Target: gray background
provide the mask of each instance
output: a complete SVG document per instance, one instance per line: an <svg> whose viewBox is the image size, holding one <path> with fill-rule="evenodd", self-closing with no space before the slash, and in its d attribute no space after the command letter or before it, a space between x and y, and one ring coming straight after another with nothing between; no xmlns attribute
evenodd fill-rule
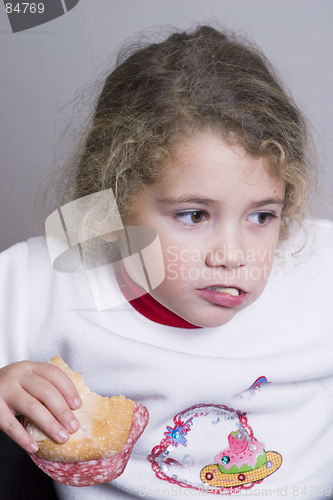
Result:
<svg viewBox="0 0 333 500"><path fill-rule="evenodd" d="M39 183L55 165L60 165L69 142L60 140L60 134L67 123L73 120L73 100L79 91L93 83L95 74L105 70L105 62L125 40L143 30L157 26L170 25L185 28L197 22L216 22L248 35L261 47L277 68L299 104L312 122L320 159L324 169L324 183L328 192L332 192L333 180L332 147L333 129L332 114L333 60L333 0L88 0L80 0L79 4L71 11L55 20L24 32L12 34L3 4L0 5L0 42L1 76L0 111L1 121L0 142L0 251L35 234L34 221L43 217L42 210L33 215L33 203ZM322 208L321 216L330 216Z"/></svg>

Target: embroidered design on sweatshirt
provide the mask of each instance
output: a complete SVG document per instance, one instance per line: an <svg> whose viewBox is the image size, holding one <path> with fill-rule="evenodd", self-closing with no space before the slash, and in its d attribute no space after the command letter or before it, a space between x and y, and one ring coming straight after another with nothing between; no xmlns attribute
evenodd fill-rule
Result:
<svg viewBox="0 0 333 500"><path fill-rule="evenodd" d="M255 380L251 386L246 389L243 393L238 394L234 394L234 397L237 402L235 402L235 405L241 401L248 401L254 397L255 397L256 393L261 390L264 386L271 383L267 380L266 376L260 376Z"/></svg>
<svg viewBox="0 0 333 500"><path fill-rule="evenodd" d="M194 406L181 412L174 417L171 425L167 426L160 444L154 447L148 458L157 478L182 487L214 494L234 494L258 484L274 472L281 466L282 458L279 453L265 450L265 445L256 438L249 424L245 413L227 407L223 405L212 405L204 404Z"/></svg>
<svg viewBox="0 0 333 500"><path fill-rule="evenodd" d="M264 376L260 376L248 389L248 390L255 389L259 389L264 384L271 383L269 382L268 382L266 377Z"/></svg>

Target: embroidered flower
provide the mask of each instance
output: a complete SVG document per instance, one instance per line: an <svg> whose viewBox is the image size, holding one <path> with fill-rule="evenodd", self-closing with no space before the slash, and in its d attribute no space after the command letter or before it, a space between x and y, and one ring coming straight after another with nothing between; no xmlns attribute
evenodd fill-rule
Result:
<svg viewBox="0 0 333 500"><path fill-rule="evenodd" d="M172 445L176 447L181 443L185 448L187 445L187 440L185 436L189 431L192 424L193 417L188 419L185 423L179 419L174 428L167 426L167 432L164 433L167 442L171 443Z"/></svg>

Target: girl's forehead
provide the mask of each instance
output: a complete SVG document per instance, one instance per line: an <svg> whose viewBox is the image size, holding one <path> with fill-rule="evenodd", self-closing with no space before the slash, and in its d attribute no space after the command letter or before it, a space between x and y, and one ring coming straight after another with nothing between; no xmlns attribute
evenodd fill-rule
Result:
<svg viewBox="0 0 333 500"><path fill-rule="evenodd" d="M208 163L206 167L197 161L193 163L177 164L172 166L167 174L161 182L152 186L150 192L156 202L169 207L186 206L204 206L217 207L227 206L232 210L243 211L249 206L256 204L263 200L274 200L279 204L283 202L285 193L285 184L283 180L269 174L268 170L262 165L246 165L244 170L236 164L232 170L230 163L225 169L218 163Z"/></svg>
<svg viewBox="0 0 333 500"><path fill-rule="evenodd" d="M164 180L172 183L178 180L185 179L190 183L197 182L199 179L202 183L208 176L216 177L216 181L220 180L250 183L251 184L256 183L264 178L269 177L271 182L275 180L278 184L282 181L277 175L272 173L271 162L265 157L255 157L251 155L238 143L230 143L216 134L211 133L197 134L192 137L186 137L174 147L165 168L164 176Z"/></svg>

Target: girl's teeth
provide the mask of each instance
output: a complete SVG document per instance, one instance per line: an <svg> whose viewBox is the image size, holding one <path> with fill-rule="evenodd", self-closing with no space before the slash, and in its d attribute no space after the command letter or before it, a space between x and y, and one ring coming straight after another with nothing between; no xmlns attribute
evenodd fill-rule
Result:
<svg viewBox="0 0 333 500"><path fill-rule="evenodd" d="M210 287L207 287L207 289L227 294L228 295L238 296L240 293L240 291L236 288L231 287L229 288L225 287L214 286Z"/></svg>

